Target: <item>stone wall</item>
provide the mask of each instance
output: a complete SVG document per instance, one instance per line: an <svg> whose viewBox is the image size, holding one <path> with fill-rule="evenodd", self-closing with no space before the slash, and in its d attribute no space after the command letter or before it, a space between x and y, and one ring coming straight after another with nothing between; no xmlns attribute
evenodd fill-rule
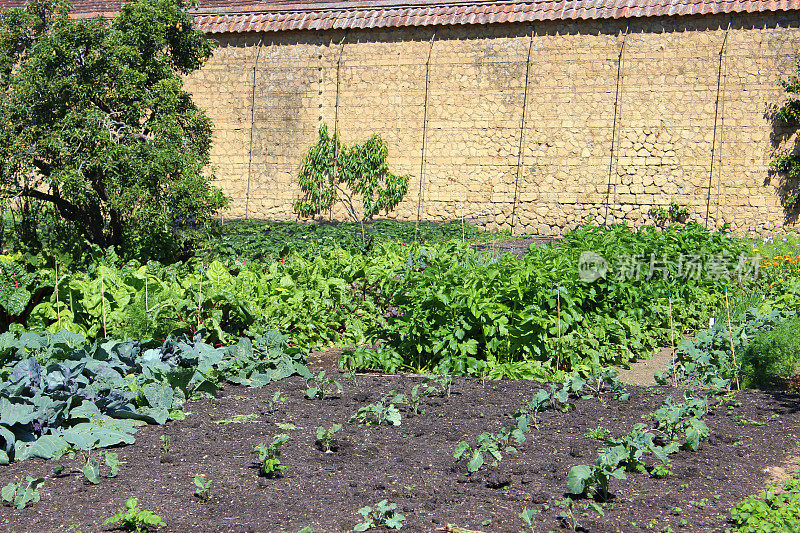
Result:
<svg viewBox="0 0 800 533"><path fill-rule="evenodd" d="M727 221L743 232L787 222L769 168L772 128L764 113L784 97L777 80L792 73L800 42L797 14L767 14L580 22L560 21L533 24L220 35L215 53L203 69L187 78L187 86L217 126L212 157L218 182L234 199L228 216L281 220L294 219L290 204L300 193L295 181L302 154L314 140L321 120L349 143L378 132L388 143L390 167L411 176L407 199L389 216L404 219L447 220L463 217L490 228L514 226L514 232L558 233L592 217L600 221L640 224L650 221L648 210L675 202L689 209L691 219L716 227Z"/></svg>

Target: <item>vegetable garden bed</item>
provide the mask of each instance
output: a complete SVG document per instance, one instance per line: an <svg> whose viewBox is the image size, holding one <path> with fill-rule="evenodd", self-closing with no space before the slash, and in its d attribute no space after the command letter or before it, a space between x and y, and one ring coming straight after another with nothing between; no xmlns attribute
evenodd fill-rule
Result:
<svg viewBox="0 0 800 533"><path fill-rule="evenodd" d="M670 474L660 478L634 472L610 483L611 500L601 505L605 516L580 514L589 499L577 499L572 512L576 522L559 517L566 510L553 504L565 499L567 471L576 464L593 463L601 443L586 434L602 425L613 436L625 435L668 396L678 399L682 391L668 387L629 388L630 399L624 403L610 395L569 401L575 408L542 412L515 452L505 453L496 467L487 463L469 476L465 460L456 461L452 455L460 440L471 442L483 431L495 432L514 423L510 417L543 386L532 381L485 381L454 377L450 395L424 396L419 415L400 405L401 425L359 425L351 416L391 391L408 395L421 378L407 375L334 375L344 389L336 394L334 386L323 399L307 399L305 379L296 375L257 389L228 385L216 397L186 403L187 419L138 429L136 444L119 448L120 474L111 478L103 465L100 483L94 486L78 473L84 462L79 458L48 461L33 459L14 463L0 470L0 486L27 475L43 477L40 501L21 510L4 508L1 528L7 531L107 531L113 527L102 522L123 508L127 498L137 498L141 507L155 511L167 525L158 531L296 531L309 525L317 532L351 531L362 519L357 510L387 498L405 518L402 531L433 531L451 524L479 531L518 531L526 525L518 515L526 508L540 511L533 519L535 531L581 528L586 531L725 531L727 510L744 497L760 490L769 475L766 467L781 465L800 439L800 397L744 390L715 400L705 418L711 433L696 452L683 450L671 455ZM260 477L253 446L270 442L277 433L290 436L281 449L280 461L289 468L281 477ZM338 423L344 425L334 438L334 451L327 454L316 440L316 429ZM194 477L199 474L211 482L208 501L195 495ZM288 400L271 411L269 404L278 390ZM53 474L54 465L65 467L59 476ZM656 459L644 457L649 467Z"/></svg>

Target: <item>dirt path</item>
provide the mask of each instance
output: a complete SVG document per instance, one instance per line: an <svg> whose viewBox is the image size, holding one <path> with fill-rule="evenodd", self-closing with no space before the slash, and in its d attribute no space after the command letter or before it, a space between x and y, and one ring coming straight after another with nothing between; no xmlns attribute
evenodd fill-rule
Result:
<svg viewBox="0 0 800 533"><path fill-rule="evenodd" d="M663 348L649 359L636 362L630 365L630 369L626 369L618 368L619 372L619 380L624 383L643 386L648 386L655 385L654 372L664 370L670 363L672 359L672 348Z"/></svg>

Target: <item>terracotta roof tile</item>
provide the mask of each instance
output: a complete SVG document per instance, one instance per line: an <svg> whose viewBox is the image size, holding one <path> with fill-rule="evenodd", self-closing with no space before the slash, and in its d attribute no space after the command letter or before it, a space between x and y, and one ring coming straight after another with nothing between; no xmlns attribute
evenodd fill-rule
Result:
<svg viewBox="0 0 800 533"><path fill-rule="evenodd" d="M201 0L195 12L198 27L209 33L226 33L363 28L528 22L548 20L583 20L695 15L726 13L800 11L800 0L539 0L519 1L453 0L445 3L428 0L316 0L312 1L282 0ZM73 16L79 18L97 15L112 16L120 12L121 0L73 0ZM26 0L0 0L0 9L23 6Z"/></svg>

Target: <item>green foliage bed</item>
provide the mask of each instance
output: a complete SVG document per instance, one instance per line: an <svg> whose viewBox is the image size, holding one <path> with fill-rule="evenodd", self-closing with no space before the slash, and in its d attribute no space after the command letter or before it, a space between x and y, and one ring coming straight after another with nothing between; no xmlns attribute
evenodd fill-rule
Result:
<svg viewBox="0 0 800 533"><path fill-rule="evenodd" d="M698 225L665 229L585 226L570 233L557 244L533 247L525 258L481 252L459 238L440 243L434 241L452 234L452 229L429 231L430 243L407 243L409 224L364 249L347 250L312 239L304 250L283 249L274 260L250 261L222 253L223 260L198 261L166 266L156 263L120 262L111 256L78 270L61 267L56 290L55 259L6 255L2 266L8 274L0 284L0 329L51 331L66 329L92 339L100 337L127 339L163 338L172 333L193 335L202 328L208 332L207 342L228 344L275 329L287 335L288 343L305 351L332 345L361 345L346 358L350 367L365 368L432 370L493 377L539 377L587 363L622 364L647 355L670 340L670 323L675 335L700 329L728 291L737 291L750 281L726 276L679 279L678 274L648 273L646 265L656 257L675 270L684 255L739 257L743 244L724 232L710 233ZM608 275L590 283L579 278L578 261L584 251L597 252L609 262ZM645 265L638 276L629 276L622 265L635 256Z"/></svg>

